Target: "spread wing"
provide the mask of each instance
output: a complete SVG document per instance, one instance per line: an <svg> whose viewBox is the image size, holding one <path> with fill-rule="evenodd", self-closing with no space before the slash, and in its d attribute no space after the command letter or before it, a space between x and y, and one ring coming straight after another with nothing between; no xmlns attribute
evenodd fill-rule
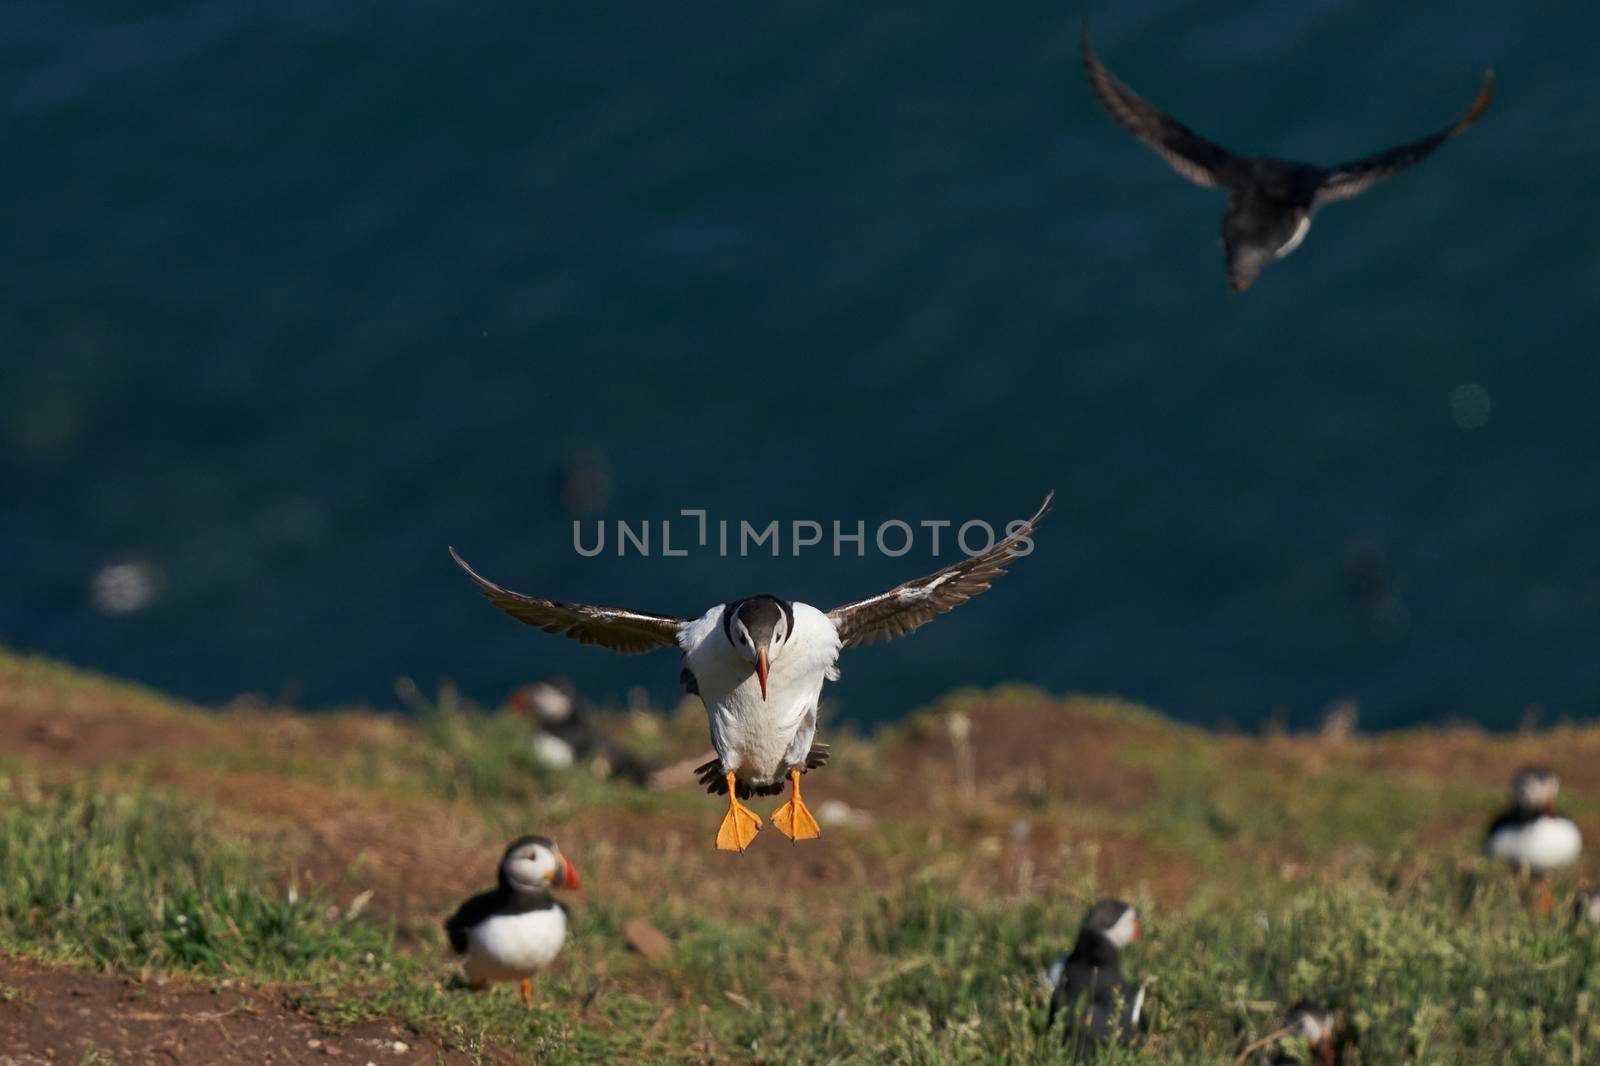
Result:
<svg viewBox="0 0 1600 1066"><path fill-rule="evenodd" d="M1482 89L1466 112L1451 126L1428 137L1332 168L1319 185L1314 201L1317 205L1351 198L1365 192L1374 185L1422 161L1445 143L1467 130L1486 112L1494 96L1495 80L1492 70L1486 73Z"/></svg>
<svg viewBox="0 0 1600 1066"><path fill-rule="evenodd" d="M639 654L660 647L676 647L678 633L685 620L609 607L567 603L528 596L505 589L476 573L451 547L451 556L491 603L514 618L548 632L566 635L583 644L597 644L625 654Z"/></svg>
<svg viewBox="0 0 1600 1066"><path fill-rule="evenodd" d="M981 554L963 559L930 575L904 583L876 596L835 608L827 615L838 631L843 647L857 646L905 635L988 589L993 581L1006 572L1006 567L1016 555L1022 542L1031 538L1036 524L1050 508L1053 491L1046 498L1038 512L1014 532Z"/></svg>
<svg viewBox="0 0 1600 1066"><path fill-rule="evenodd" d="M1232 187L1244 180L1242 162L1228 150L1205 139L1181 123L1152 106L1112 74L1092 51L1086 27L1082 39L1082 56L1090 86L1101 106L1120 125L1157 153L1181 176L1203 187Z"/></svg>

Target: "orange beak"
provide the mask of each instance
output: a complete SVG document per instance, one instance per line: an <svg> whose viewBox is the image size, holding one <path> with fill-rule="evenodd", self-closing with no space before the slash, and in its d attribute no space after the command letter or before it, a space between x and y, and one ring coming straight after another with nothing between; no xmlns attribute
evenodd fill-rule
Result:
<svg viewBox="0 0 1600 1066"><path fill-rule="evenodd" d="M1142 921L1136 913L1132 936L1130 942L1137 942L1142 939Z"/></svg>
<svg viewBox="0 0 1600 1066"><path fill-rule="evenodd" d="M760 685L763 700L767 700L768 674L768 666L767 647L764 645L759 648L757 653L756 670Z"/></svg>
<svg viewBox="0 0 1600 1066"><path fill-rule="evenodd" d="M581 888L581 879L575 866L563 855L561 859L561 865L557 886L576 890Z"/></svg>

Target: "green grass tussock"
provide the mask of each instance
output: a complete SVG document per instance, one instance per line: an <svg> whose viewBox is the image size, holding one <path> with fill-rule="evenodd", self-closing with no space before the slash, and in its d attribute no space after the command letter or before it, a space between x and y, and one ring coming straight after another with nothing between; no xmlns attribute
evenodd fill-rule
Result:
<svg viewBox="0 0 1600 1066"><path fill-rule="evenodd" d="M338 909L274 885L266 858L219 834L196 805L160 792L101 792L89 781L44 794L14 776L0 783L0 949L116 970L178 969L213 974L245 974L258 979L307 979L333 964L346 969L352 961L389 955L393 933L370 923L346 918Z"/></svg>

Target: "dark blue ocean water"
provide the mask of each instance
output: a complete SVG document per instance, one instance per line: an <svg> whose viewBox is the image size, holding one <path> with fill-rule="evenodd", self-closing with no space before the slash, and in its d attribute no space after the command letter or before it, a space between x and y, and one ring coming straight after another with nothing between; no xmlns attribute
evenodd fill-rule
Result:
<svg viewBox="0 0 1600 1066"><path fill-rule="evenodd" d="M1313 722L1332 701L1357 700L1366 727L1466 716L1493 726L1600 709L1600 361L1596 13L1580 6L1465 3L1423 14L1383 4L1139 2L1095 12L1098 50L1133 87L1232 148L1333 162L1431 132L1459 113L1492 63L1502 94L1483 124L1414 173L1321 215L1307 243L1241 298L1226 291L1217 234L1222 196L1184 184L1095 110L1076 64L1077 10L1059 3L354 4L215 2L0 5L0 201L7 205L0 331L0 640L214 701L248 690L310 703L392 702L395 677L451 678L485 701L521 680L558 673L609 699L639 684L670 698L678 665L669 653L627 660L521 628L482 602L449 563L447 543L512 588L696 615L716 600L767 589L827 606L937 566L923 538L909 556L578 557L571 521L669 519L689 507L732 521L1014 518L1059 491L1036 551L990 594L905 641L849 654L835 699L846 717L882 721L957 686L1013 680L1132 696L1199 723Z"/></svg>

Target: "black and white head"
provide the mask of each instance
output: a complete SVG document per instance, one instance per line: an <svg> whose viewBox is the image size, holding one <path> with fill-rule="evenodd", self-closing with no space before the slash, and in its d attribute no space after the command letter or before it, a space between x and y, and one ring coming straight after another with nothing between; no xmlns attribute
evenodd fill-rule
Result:
<svg viewBox="0 0 1600 1066"><path fill-rule="evenodd" d="M1334 1040L1337 1020L1332 1010L1304 1003L1296 1005L1287 1016L1283 1024L1289 1035L1304 1041L1317 1062L1327 1066L1332 1066L1334 1059Z"/></svg>
<svg viewBox="0 0 1600 1066"><path fill-rule="evenodd" d="M768 666L780 655L792 632L794 620L793 606L788 602L769 595L760 595L730 603L724 610L723 628L728 641L741 657L752 664L759 681L763 699L767 697Z"/></svg>
<svg viewBox="0 0 1600 1066"><path fill-rule="evenodd" d="M557 725L568 721L576 712L576 697L569 687L542 681L525 686L512 696L514 704L524 709L540 723L546 725Z"/></svg>
<svg viewBox="0 0 1600 1066"><path fill-rule="evenodd" d="M1515 802L1519 809L1529 813L1540 812L1548 815L1555 813L1555 804L1560 786L1559 777L1551 770L1544 767L1528 767L1519 771L1513 780L1512 789Z"/></svg>
<svg viewBox="0 0 1600 1066"><path fill-rule="evenodd" d="M1120 900L1105 898L1096 902L1086 915L1081 928L1080 937L1087 934L1098 934L1119 950L1142 938L1142 926L1136 910L1130 905Z"/></svg>
<svg viewBox="0 0 1600 1066"><path fill-rule="evenodd" d="M562 853L554 841L542 836L525 836L513 841L507 848L499 866L499 881L502 889L518 895L532 895L544 893L553 888L564 889L578 889L582 885L576 868Z"/></svg>

